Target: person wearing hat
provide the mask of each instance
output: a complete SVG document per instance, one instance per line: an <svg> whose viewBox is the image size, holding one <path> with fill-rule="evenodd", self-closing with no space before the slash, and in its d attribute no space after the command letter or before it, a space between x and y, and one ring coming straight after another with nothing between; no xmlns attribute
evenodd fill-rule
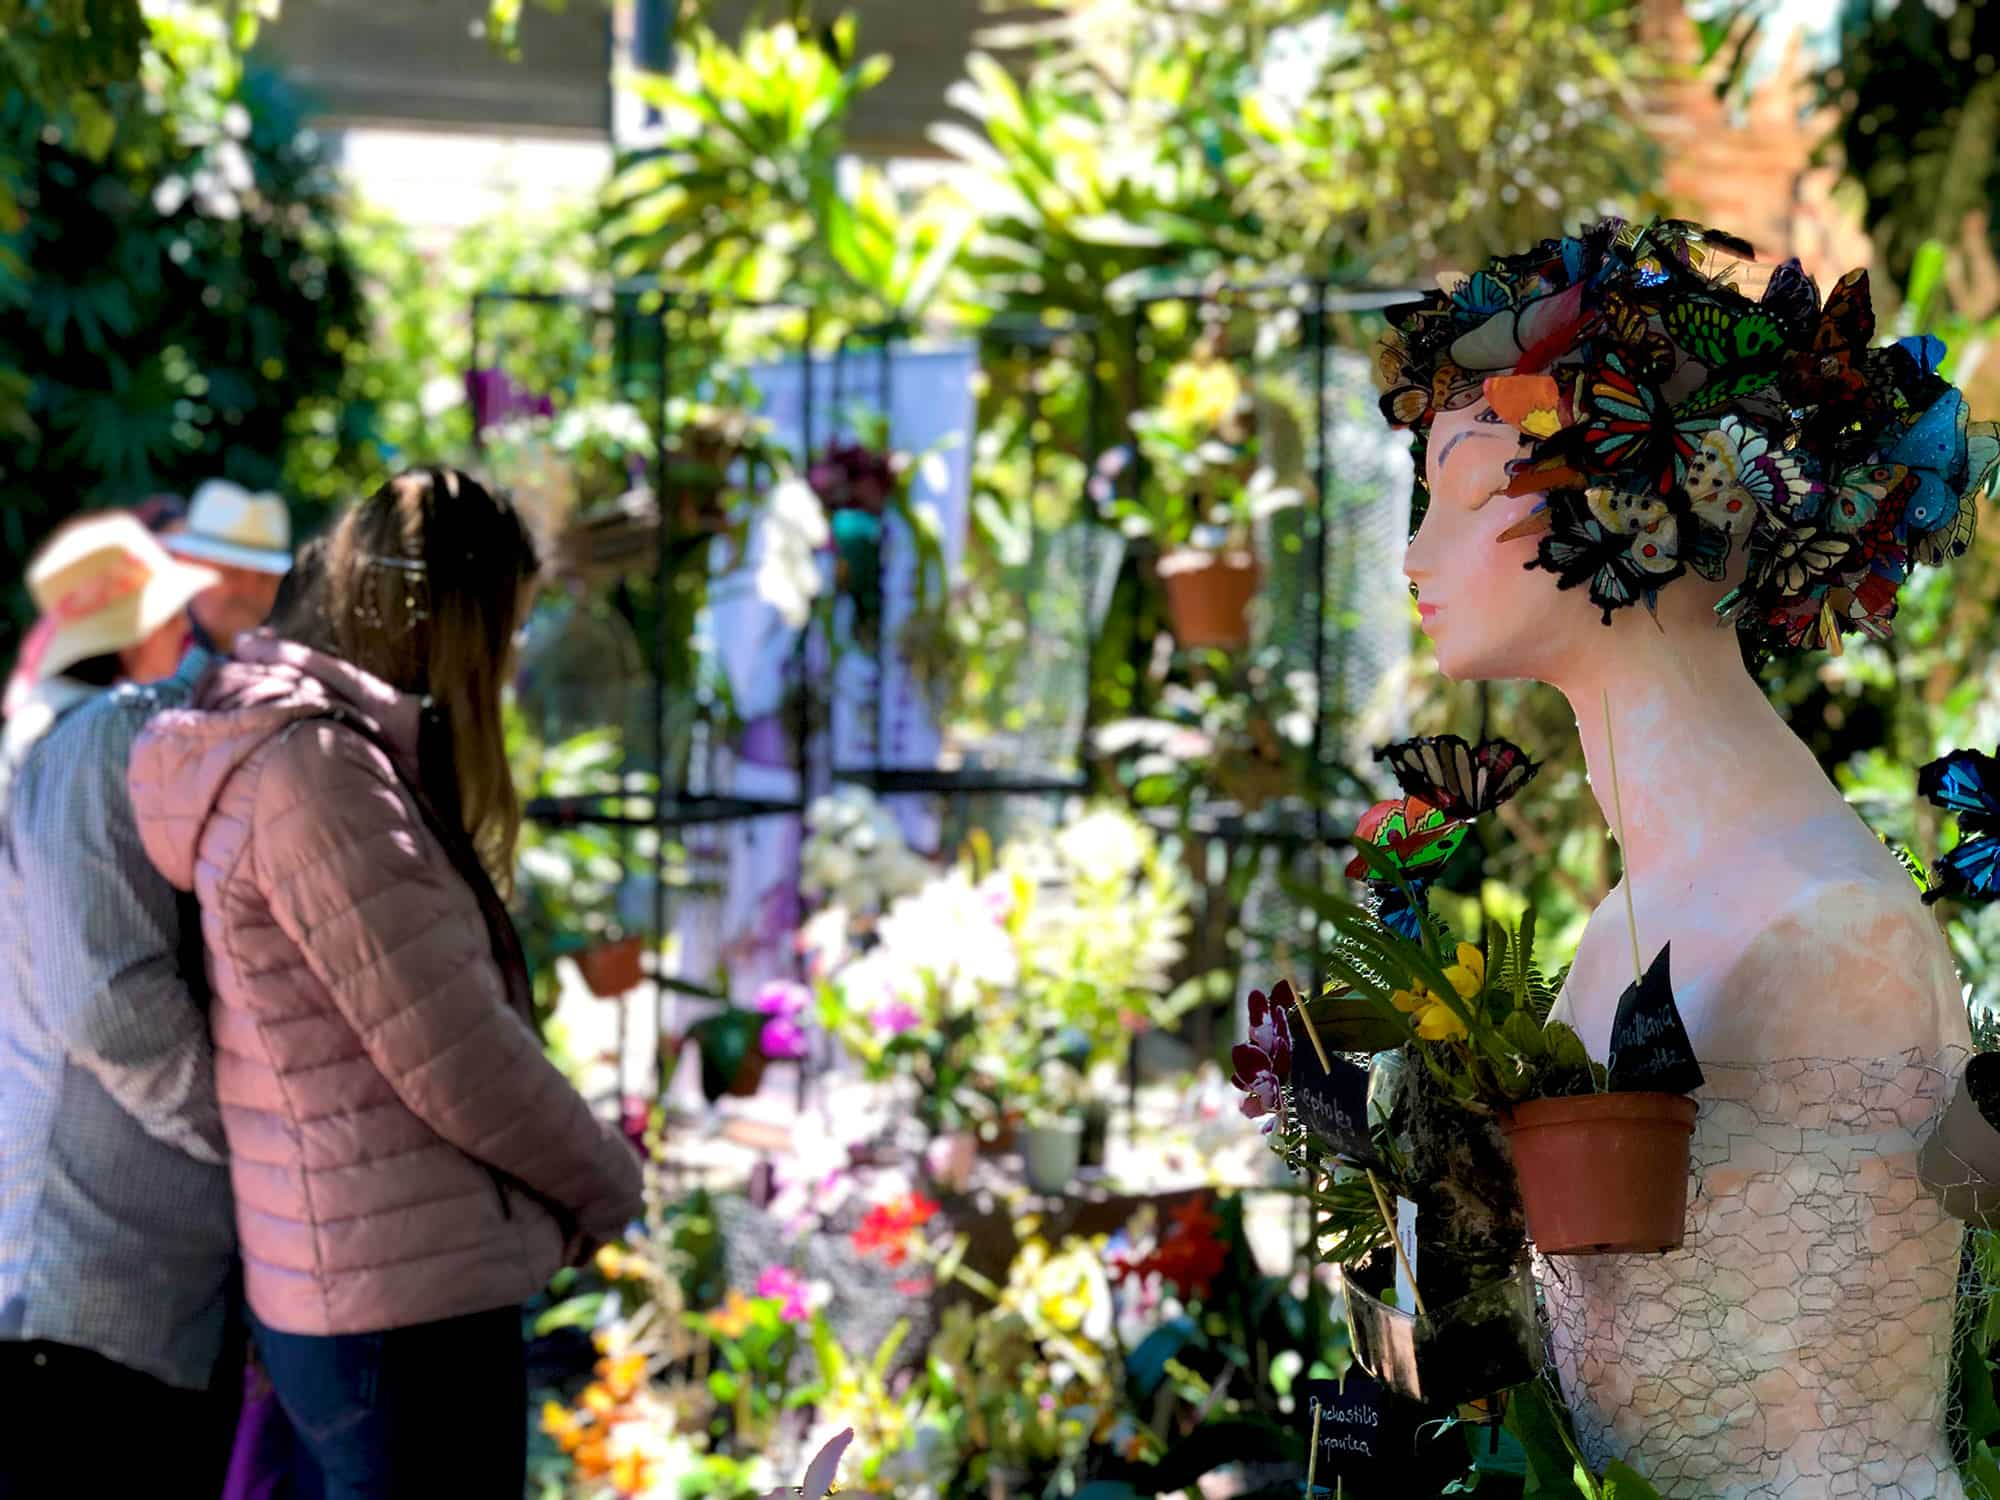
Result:
<svg viewBox="0 0 2000 1500"><path fill-rule="evenodd" d="M240 636L258 629L270 615L280 581L292 566L292 526L284 499L272 493L254 493L225 478L204 482L193 494L183 520L163 538L166 547L180 557L216 571L219 581L195 600L192 611L196 643L212 653L227 654Z"/></svg>
<svg viewBox="0 0 2000 1500"><path fill-rule="evenodd" d="M118 680L151 681L174 673L190 639L189 606L221 581L216 571L179 561L131 514L106 511L84 517L60 529L31 560L26 581L40 618L24 640L0 707L7 723L0 733L0 805L9 781L26 753L64 713Z"/></svg>
<svg viewBox="0 0 2000 1500"><path fill-rule="evenodd" d="M144 856L125 779L132 745L153 713L187 703L214 658L189 650L189 603L217 582L214 572L174 559L132 514L93 513L58 532L31 562L27 584L43 616L24 647L3 737L10 786L0 807L0 1384L17 1441L0 1444L0 1498L69 1493L81 1463L91 1492L214 1499L220 1488L241 1394L234 1217L207 1020L198 920Z"/></svg>

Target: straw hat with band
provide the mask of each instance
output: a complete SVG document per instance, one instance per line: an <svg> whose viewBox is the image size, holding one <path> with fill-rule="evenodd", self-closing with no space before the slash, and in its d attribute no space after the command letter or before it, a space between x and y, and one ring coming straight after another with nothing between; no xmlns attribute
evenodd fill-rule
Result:
<svg viewBox="0 0 2000 1500"><path fill-rule="evenodd" d="M182 526L171 534L168 545L176 555L203 562L281 576L293 565L291 516L282 498L272 493L252 493L229 479L207 480L192 494Z"/></svg>
<svg viewBox="0 0 2000 1500"><path fill-rule="evenodd" d="M90 658L121 652L140 644L181 615L196 596L220 581L213 571L177 560L131 513L111 512L76 520L55 534L30 563L26 584L41 616L24 642L6 692L5 711L10 716L33 687Z"/></svg>

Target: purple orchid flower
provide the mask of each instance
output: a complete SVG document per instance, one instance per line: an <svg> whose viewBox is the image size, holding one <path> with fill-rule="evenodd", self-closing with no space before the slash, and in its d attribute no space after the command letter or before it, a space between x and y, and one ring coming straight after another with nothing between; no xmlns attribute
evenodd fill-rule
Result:
<svg viewBox="0 0 2000 1500"><path fill-rule="evenodd" d="M1232 1048L1231 1058L1235 1071L1230 1082L1245 1094L1240 1110L1247 1119L1267 1119L1262 1131L1267 1135L1275 1127L1282 1104L1282 1086L1289 1077L1291 1062L1291 1040L1287 1014L1297 1001L1289 982L1280 980L1269 997L1253 989L1248 998L1249 1040Z"/></svg>

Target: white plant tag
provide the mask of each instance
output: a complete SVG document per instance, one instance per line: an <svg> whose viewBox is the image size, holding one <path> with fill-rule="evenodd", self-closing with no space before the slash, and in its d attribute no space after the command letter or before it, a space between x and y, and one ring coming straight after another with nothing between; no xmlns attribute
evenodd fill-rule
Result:
<svg viewBox="0 0 2000 1500"><path fill-rule="evenodd" d="M1395 1288L1397 1308L1414 1312L1416 1305L1416 1292L1413 1278L1417 1273L1417 1236L1416 1232L1417 1206L1412 1200L1399 1196L1396 1201L1396 1233L1404 1253L1397 1263Z"/></svg>

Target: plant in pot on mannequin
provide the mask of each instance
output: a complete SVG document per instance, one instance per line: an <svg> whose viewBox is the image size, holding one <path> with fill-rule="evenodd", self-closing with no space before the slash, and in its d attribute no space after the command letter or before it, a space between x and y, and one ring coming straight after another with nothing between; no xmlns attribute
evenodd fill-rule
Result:
<svg viewBox="0 0 2000 1500"><path fill-rule="evenodd" d="M1159 404L1132 417L1142 492L1113 499L1109 515L1130 536L1150 538L1161 551L1157 564L1177 642L1184 648L1239 649L1249 643L1248 609L1263 574L1256 553L1256 525L1274 512L1301 503L1300 491L1282 484L1270 466L1258 463L1254 405L1250 393L1226 359L1207 341L1168 372Z"/></svg>
<svg viewBox="0 0 2000 1500"><path fill-rule="evenodd" d="M1688 224L1608 222L1489 266L1389 315L1384 414L1415 431L1423 482L1406 566L1442 672L1459 679L1530 678L1558 687L1575 710L1594 792L1623 836L1624 880L1589 922L1554 1013L1601 1057L1638 952L1670 948L1682 1014L1707 1082L1696 1136L1695 1245L1728 1238L1728 1224L1757 1225L1762 1262L1842 1263L1831 1317L1806 1316L1802 1287L1747 1301L1698 1252L1576 1260L1545 1282L1559 1368L1589 1456L1627 1456L1638 1433L1702 1434L1662 1453L1636 1440L1648 1471L1693 1493L1750 1492L1785 1475L1808 1487L1861 1483L1864 1450L1908 1473L1943 1474L1952 1461L1943 1421L1959 1231L1930 1200L1884 1188L1916 1177L1916 1139L1968 1034L1948 952L1903 869L1858 820L1746 671L1742 638L1781 648L1837 647L1844 630L1886 633L1907 570L1963 551L1996 448L1988 432L1967 430L1963 397L1938 375L1934 339L1875 348L1865 274L1851 272L1824 300L1796 263L1779 266L1755 302L1715 272L1748 247ZM1791 1218L1768 1185L1797 1176L1820 1182L1824 1213ZM1859 1083L1880 1104L1865 1129L1824 1103ZM1759 1421L1717 1421L1750 1390ZM1614 732L1624 805L1609 807ZM1893 1349L1858 1342L1893 1324Z"/></svg>

